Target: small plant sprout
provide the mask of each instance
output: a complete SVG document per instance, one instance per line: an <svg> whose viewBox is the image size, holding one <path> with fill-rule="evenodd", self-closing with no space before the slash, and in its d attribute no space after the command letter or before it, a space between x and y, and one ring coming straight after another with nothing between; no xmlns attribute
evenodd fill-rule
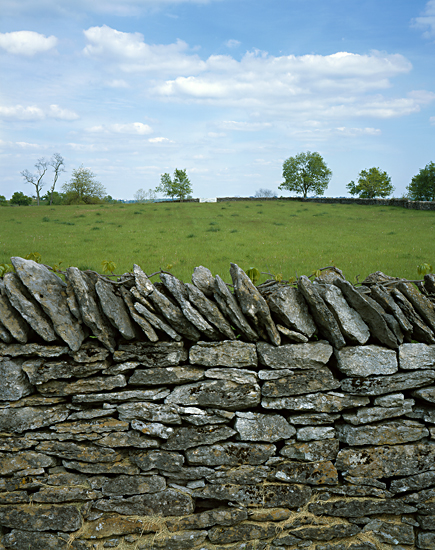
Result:
<svg viewBox="0 0 435 550"><path fill-rule="evenodd" d="M417 266L417 271L420 276L424 276L425 275L433 272L433 266L427 263L424 263Z"/></svg>
<svg viewBox="0 0 435 550"><path fill-rule="evenodd" d="M103 274L104 273L111 273L113 276L116 265L113 261L104 260L101 262Z"/></svg>
<svg viewBox="0 0 435 550"><path fill-rule="evenodd" d="M37 252L32 252L25 256L24 259L28 260L32 260L36 262L37 263L41 263L42 259L42 255Z"/></svg>
<svg viewBox="0 0 435 550"><path fill-rule="evenodd" d="M0 264L0 277L3 277L6 273L11 272L15 269L13 267L11 264L3 263L4 264Z"/></svg>
<svg viewBox="0 0 435 550"><path fill-rule="evenodd" d="M256 284L260 278L261 275L259 270L253 266L246 271L246 273L251 280L254 285L256 285Z"/></svg>

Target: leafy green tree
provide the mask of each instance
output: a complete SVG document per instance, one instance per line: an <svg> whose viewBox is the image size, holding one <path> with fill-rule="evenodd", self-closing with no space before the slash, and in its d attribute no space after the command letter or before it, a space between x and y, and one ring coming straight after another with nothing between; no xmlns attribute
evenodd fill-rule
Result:
<svg viewBox="0 0 435 550"><path fill-rule="evenodd" d="M175 169L173 181L168 173L161 175L161 181L160 185L154 191L163 193L166 197L177 198L181 201L186 198L192 191L192 186L188 177L187 178L186 170Z"/></svg>
<svg viewBox="0 0 435 550"><path fill-rule="evenodd" d="M435 201L435 162L430 162L424 168L420 170L418 174L413 177L410 184L407 187L408 193L408 197L412 200Z"/></svg>
<svg viewBox="0 0 435 550"><path fill-rule="evenodd" d="M104 198L106 194L106 189L101 183L95 180L95 174L90 170L81 165L79 168L72 171L72 176L69 182L65 183L62 187L65 194L65 204L93 204L101 202Z"/></svg>
<svg viewBox="0 0 435 550"><path fill-rule="evenodd" d="M379 170L381 169L374 167L367 170L361 170L357 184L352 180L346 187L351 195L359 195L360 198L365 198L370 199L378 197L384 198L391 194L394 190L394 187L391 183L391 179L387 172Z"/></svg>
<svg viewBox="0 0 435 550"><path fill-rule="evenodd" d="M41 199L45 205L59 205L64 204L65 199L65 195L56 191L51 191L51 190L41 197Z"/></svg>
<svg viewBox="0 0 435 550"><path fill-rule="evenodd" d="M31 204L32 202L32 198L28 196L24 195L24 193L20 191L21 192L15 192L12 196L10 200L10 204L19 206L22 205L26 206Z"/></svg>
<svg viewBox="0 0 435 550"><path fill-rule="evenodd" d="M5 196L1 195L0 196L0 206L4 206L7 205L7 201Z"/></svg>
<svg viewBox="0 0 435 550"><path fill-rule="evenodd" d="M286 180L278 187L280 189L298 193L302 193L305 199L308 192L313 192L317 195L323 195L329 183L332 176L332 172L327 166L320 153L307 151L306 153L300 153L293 157L288 158L283 164L283 178Z"/></svg>

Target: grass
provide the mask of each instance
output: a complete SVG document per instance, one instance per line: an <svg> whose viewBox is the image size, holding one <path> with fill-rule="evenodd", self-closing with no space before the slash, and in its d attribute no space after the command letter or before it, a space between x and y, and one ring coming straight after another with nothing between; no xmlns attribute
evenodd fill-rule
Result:
<svg viewBox="0 0 435 550"><path fill-rule="evenodd" d="M260 270L283 274L284 278L311 273L315 269L334 264L343 270L348 280L354 281L357 274L361 280L370 273L379 270L391 275L417 279L416 265L426 262L433 265L435 261L435 241L431 237L435 228L435 212L407 210L397 207L380 208L376 206L303 203L276 200L262 204L261 214L245 202L221 203L169 203L143 205L140 217L136 205L109 205L102 211L98 205L44 207L0 207L0 263L9 263L10 256L24 256L32 252L39 252L45 264L85 265L99 271L103 260L116 262L116 274L131 270L134 262L150 273L171 264L175 275L188 282L195 267L203 264L228 282L230 262L234 262L244 269L255 267ZM219 223L212 221L219 216Z"/></svg>

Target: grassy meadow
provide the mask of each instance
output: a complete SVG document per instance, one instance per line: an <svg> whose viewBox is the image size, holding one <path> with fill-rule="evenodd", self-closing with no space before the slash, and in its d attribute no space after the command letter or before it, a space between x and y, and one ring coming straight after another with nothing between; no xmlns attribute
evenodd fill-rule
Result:
<svg viewBox="0 0 435 550"><path fill-rule="evenodd" d="M398 207L329 204L279 201L259 201L212 203L160 203L71 206L0 207L0 263L8 263L11 256L23 256L36 251L42 256L42 262L49 265L60 264L61 270L71 265L102 271L102 261L113 261L116 265L115 274L130 271L136 262L149 274L160 269L167 269L187 283L195 266L204 265L228 282L230 262L236 263L245 270L255 266L259 270L283 274L284 279L298 275L311 274L313 270L333 264L342 269L347 279L355 283L355 275L361 279L378 269L390 275L418 279L416 265L423 263L435 264L435 212L406 210Z"/></svg>

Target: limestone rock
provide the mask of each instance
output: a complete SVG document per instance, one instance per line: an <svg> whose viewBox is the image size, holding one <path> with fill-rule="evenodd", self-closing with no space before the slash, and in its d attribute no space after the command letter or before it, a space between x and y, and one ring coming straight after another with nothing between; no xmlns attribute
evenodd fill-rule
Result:
<svg viewBox="0 0 435 550"><path fill-rule="evenodd" d="M418 535L417 540L417 544L418 548L426 550L432 550L435 546L435 532L431 531L433 532L420 532Z"/></svg>
<svg viewBox="0 0 435 550"><path fill-rule="evenodd" d="M8 344L13 342L13 339L11 334L8 330L2 323L0 320L0 341L1 341Z"/></svg>
<svg viewBox="0 0 435 550"><path fill-rule="evenodd" d="M68 353L69 349L63 346L46 346L38 344L0 344L0 355L14 357L27 356L48 357L46 358L58 357Z"/></svg>
<svg viewBox="0 0 435 550"><path fill-rule="evenodd" d="M25 525L29 529L36 531L42 531L57 530L65 532L77 531L81 525L81 517L80 513L76 507L71 505L66 505L61 507L46 505L37 506L27 505L11 505L0 507L0 522L3 526L14 529L21 528Z"/></svg>
<svg viewBox="0 0 435 550"><path fill-rule="evenodd" d="M213 296L215 280L210 270L202 266L199 266L194 269L192 276L192 281L194 285L208 297L212 297Z"/></svg>
<svg viewBox="0 0 435 550"><path fill-rule="evenodd" d="M256 372L250 370L234 368L211 368L204 371L206 377L215 379L228 380L241 384L256 384L258 381L258 377Z"/></svg>
<svg viewBox="0 0 435 550"><path fill-rule="evenodd" d="M56 275L48 270L46 267L31 260L27 260L17 257L12 257L11 261L15 268L18 275L22 282L41 306L44 311L52 321L54 330L69 346L73 351L77 351L80 347L84 339L85 335L80 325L77 320L71 313L69 309L66 297L66 284Z"/></svg>
<svg viewBox="0 0 435 550"><path fill-rule="evenodd" d="M234 426L238 434L240 439L244 441L258 441L273 442L284 439L288 439L293 436L296 432L293 426L289 425L285 418L279 415L255 413L251 412L236 412L237 419Z"/></svg>
<svg viewBox="0 0 435 550"><path fill-rule="evenodd" d="M261 403L263 408L268 409L284 409L296 411L310 411L332 413L341 411L344 409L364 406L369 403L369 397L358 397L341 393L331 392L326 393L319 393L309 394L298 397L263 398Z"/></svg>
<svg viewBox="0 0 435 550"><path fill-rule="evenodd" d="M32 501L40 503L50 503L57 504L74 501L90 501L95 500L101 497L101 493L80 487L42 487L40 490L32 495Z"/></svg>
<svg viewBox="0 0 435 550"><path fill-rule="evenodd" d="M143 471L149 471L155 469L162 470L166 472L179 472L184 464L184 456L178 453L158 450L151 451L131 451L130 456L131 460Z"/></svg>
<svg viewBox="0 0 435 550"><path fill-rule="evenodd" d="M296 343L304 343L308 342L308 338L304 335L295 331L293 331L283 326L284 325L277 324L276 326L278 330L282 335L286 337L286 339Z"/></svg>
<svg viewBox="0 0 435 550"><path fill-rule="evenodd" d="M129 291L125 288L121 287L120 291L123 299L129 311L130 316L135 322L140 327L147 338L152 342L157 342L159 339L152 325L147 318L146 311L144 316L142 316L140 311L136 309L133 299Z"/></svg>
<svg viewBox="0 0 435 550"><path fill-rule="evenodd" d="M350 342L356 345L361 345L366 343L370 336L370 332L368 327L356 310L350 307L344 298L340 289L332 284L318 284L316 288L336 319L342 333Z"/></svg>
<svg viewBox="0 0 435 550"><path fill-rule="evenodd" d="M224 281L217 275L216 275L213 295L222 313L231 323L233 325L238 328L244 338L249 342L256 342L259 338L255 331L250 326L246 318L242 312L234 297L228 289Z"/></svg>
<svg viewBox="0 0 435 550"><path fill-rule="evenodd" d="M99 361L104 361L109 355L109 351L101 345L98 345L91 341L83 343L80 350L74 353L69 351L69 354L73 360L79 363L91 363ZM37 353L37 355L48 356L45 354Z"/></svg>
<svg viewBox="0 0 435 550"><path fill-rule="evenodd" d="M121 460L122 456L121 453L109 448L100 448L90 444L87 445L79 444L72 442L45 441L40 443L35 449L36 451L68 460L70 459L93 463L94 462L115 462Z"/></svg>
<svg viewBox="0 0 435 550"><path fill-rule="evenodd" d="M260 387L256 384L239 384L227 380L223 381L219 380L208 380L176 387L164 402L168 404L193 405L221 408L229 410L242 410L251 407L257 406L260 402Z"/></svg>
<svg viewBox="0 0 435 550"><path fill-rule="evenodd" d="M326 305L323 299L316 288L319 285L313 285L307 277L303 276L298 279L298 288L308 303L310 310L319 330L320 334L330 342L335 348L340 349L346 345L346 343L344 339L339 326L334 316Z"/></svg>
<svg viewBox="0 0 435 550"><path fill-rule="evenodd" d="M195 407L179 407L178 411L185 422L198 426L227 423L234 418L235 414L234 412L228 411L221 409L202 409Z"/></svg>
<svg viewBox="0 0 435 550"><path fill-rule="evenodd" d="M45 314L38 302L32 297L21 281L16 273L6 273L3 279L5 290L11 304L27 322L39 336L48 342L54 342L57 338L50 320Z"/></svg>
<svg viewBox="0 0 435 550"><path fill-rule="evenodd" d="M175 429L174 433L168 439L166 443L162 445L162 449L167 450L183 450L200 445L210 445L219 441L227 440L237 432L231 428L224 426L214 425L212 426L190 427L183 427Z"/></svg>
<svg viewBox="0 0 435 550"><path fill-rule="evenodd" d="M98 474L109 475L121 474L122 475L134 476L139 475L140 471L128 458L124 458L123 460L115 462L89 462L74 460L62 460L63 467L87 474L98 475Z"/></svg>
<svg viewBox="0 0 435 550"><path fill-rule="evenodd" d="M208 537L212 543L219 544L226 544L239 541L268 539L280 533L280 530L278 526L271 524L259 524L251 522L245 522L229 527L214 526L209 532Z"/></svg>
<svg viewBox="0 0 435 550"><path fill-rule="evenodd" d="M33 430L52 425L58 422L64 421L68 417L69 412L63 404L58 406L24 407L16 409L11 408L0 410L0 430L6 432L14 432L21 433L28 430Z"/></svg>
<svg viewBox="0 0 435 550"><path fill-rule="evenodd" d="M165 424L174 425L181 424L181 418L178 411L178 407L171 405L167 405L142 402L138 402L134 403L125 403L116 407L119 413L119 419L127 421L134 420L142 420L150 422L161 422Z"/></svg>
<svg viewBox="0 0 435 550"><path fill-rule="evenodd" d="M74 540L70 545L68 542L68 535L63 533L56 535L44 532L25 531L25 530L14 529L4 537L4 547L8 548L12 548L16 550L27 550L31 547L31 550L90 550L91 544L81 540Z"/></svg>
<svg viewBox="0 0 435 550"><path fill-rule="evenodd" d="M183 384L200 380L204 377L204 370L202 369L190 367L164 367L160 368L151 368L144 370L136 369L127 383L134 385L150 385Z"/></svg>
<svg viewBox="0 0 435 550"><path fill-rule="evenodd" d="M345 424L337 426L337 436L339 440L346 443L351 446L372 445L396 445L416 441L428 436L429 432L424 425L417 422L405 420L385 422L380 424L356 427Z"/></svg>
<svg viewBox="0 0 435 550"><path fill-rule="evenodd" d="M318 461L306 464L297 462L284 462L275 468L274 476L277 480L289 483L299 483L317 486L318 485L334 485L338 484L338 473L331 461Z"/></svg>
<svg viewBox="0 0 435 550"><path fill-rule="evenodd" d="M309 312L307 304L303 296L299 290L288 285L274 285L272 291L261 291L270 309L284 326L291 330L304 335L309 338L317 332L317 328L312 317Z"/></svg>
<svg viewBox="0 0 435 550"><path fill-rule="evenodd" d="M76 404L81 403L98 403L103 402L111 404L114 403L121 403L131 401L141 402L144 401L154 401L161 400L168 396L171 390L164 388L154 388L156 389L138 390L129 390L117 392L80 394L73 395L72 402Z"/></svg>
<svg viewBox="0 0 435 550"><path fill-rule="evenodd" d="M292 424L299 425L311 425L309 426L318 425L333 424L339 417L340 419L340 414L314 413L305 413L298 415L292 415L288 417L288 421Z"/></svg>
<svg viewBox="0 0 435 550"><path fill-rule="evenodd" d="M294 344L284 345L277 348L261 341L257 345L257 350L259 359L262 364L273 369L289 368L290 369L310 369L322 367L328 362L333 352L333 348L326 341L321 341L302 344Z"/></svg>
<svg viewBox="0 0 435 550"><path fill-rule="evenodd" d="M388 408L393 407L397 407L404 406L405 401L405 397L403 393L399 392L374 398L374 405L376 406Z"/></svg>
<svg viewBox="0 0 435 550"><path fill-rule="evenodd" d="M308 427L298 428L297 433L297 441L303 441L326 440L335 438L335 429L332 427L306 426Z"/></svg>
<svg viewBox="0 0 435 550"><path fill-rule="evenodd" d="M151 523L139 518L126 517L119 514L104 514L97 520L91 521L87 521L84 527L84 531L81 536L81 539L96 539L109 537L118 535L145 534L154 531L153 526Z"/></svg>
<svg viewBox="0 0 435 550"><path fill-rule="evenodd" d="M114 328L120 332L125 339L130 340L135 338L135 328L128 313L128 311L122 298L115 293L112 284L99 278L95 286L95 290L98 296L100 304L104 314L109 320Z"/></svg>
<svg viewBox="0 0 435 550"><path fill-rule="evenodd" d="M433 403L435 403L435 386L430 386L432 387L428 387L412 392L413 396L424 400Z"/></svg>
<svg viewBox="0 0 435 550"><path fill-rule="evenodd" d="M276 447L271 444L261 444L237 443L225 443L208 446L201 446L194 449L188 449L186 452L186 457L189 464L196 465L219 466L224 465L235 466L244 464L255 465L263 464L274 454Z"/></svg>
<svg viewBox="0 0 435 550"><path fill-rule="evenodd" d="M181 341L181 336L167 323L157 315L151 311L147 308L141 303L136 302L134 305L134 308L138 314L144 318L149 324L167 334L171 338L176 341Z"/></svg>
<svg viewBox="0 0 435 550"><path fill-rule="evenodd" d="M138 550L148 550L146 549L158 550L162 549L167 550L192 550L190 549L200 550L201 546L207 535L207 531L191 531L187 530L187 531L160 536L150 535L142 539Z"/></svg>
<svg viewBox="0 0 435 550"><path fill-rule="evenodd" d="M129 423L111 417L107 418L83 419L58 423L51 428L58 433L68 433L72 434L85 433L99 433L103 434L108 432L125 431L129 430Z"/></svg>
<svg viewBox="0 0 435 550"><path fill-rule="evenodd" d="M395 493L399 493L413 491L420 491L430 486L435 484L435 471L432 470L404 478L399 479L391 481L390 488L391 492Z"/></svg>
<svg viewBox="0 0 435 550"><path fill-rule="evenodd" d="M15 359L4 357L0 359L0 378L1 382L0 389L0 401L16 401L32 393L33 392L33 388L22 368L23 359Z"/></svg>
<svg viewBox="0 0 435 550"><path fill-rule="evenodd" d="M412 513L416 511L415 507L409 506L400 501L396 501L391 499L382 499L368 498L364 499L356 498L344 498L332 501L328 501L321 503L313 503L308 505L308 511L316 515L323 515L337 517L359 517L377 514L392 514L397 515L401 514Z"/></svg>
<svg viewBox="0 0 435 550"><path fill-rule="evenodd" d="M411 302L396 288L391 290L391 294L396 302L399 306L408 320L409 320L413 327L412 338L415 340L428 344L435 344L435 339L434 334L430 328L426 326L423 320L415 310Z"/></svg>
<svg viewBox="0 0 435 550"><path fill-rule="evenodd" d="M322 367L315 369L309 369L296 373L291 376L284 376L278 379L267 381L264 383L261 389L262 396L267 397L280 397L292 395L298 395L316 392L317 391L326 391L335 389L340 387L340 381L334 378L332 372L326 367Z"/></svg>
<svg viewBox="0 0 435 550"><path fill-rule="evenodd" d="M359 292L347 281L337 278L333 283L339 287L349 305L357 311L363 320L368 326L373 337L377 339L381 344L394 349L398 347L397 339L391 331L386 322L382 314Z"/></svg>
<svg viewBox="0 0 435 550"><path fill-rule="evenodd" d="M82 393L92 393L96 391L107 390L111 390L115 388L123 387L127 385L127 383L124 375L115 375L117 376L96 377L81 379L75 382L65 382L54 380L38 385L38 391L43 395L54 395L58 396L69 395L76 395Z"/></svg>
<svg viewBox="0 0 435 550"><path fill-rule="evenodd" d="M164 477L155 475L147 476L131 476L121 475L110 479L102 485L102 494L105 496L120 496L140 494L162 492L166 487L166 483Z"/></svg>
<svg viewBox="0 0 435 550"><path fill-rule="evenodd" d="M167 520L166 523L169 531L174 531L194 529L204 529L216 525L230 526L234 524L237 524L247 519L248 515L247 511L243 509L238 509L218 508L213 510L209 510L205 512L188 516L174 520Z"/></svg>
<svg viewBox="0 0 435 550"><path fill-rule="evenodd" d="M214 484L257 485L267 481L271 473L269 466L257 466L243 465L223 470L218 468L214 473L206 476L207 482Z"/></svg>
<svg viewBox="0 0 435 550"><path fill-rule="evenodd" d="M265 333L272 344L276 346L280 346L281 339L274 322L271 317L269 308L266 302L245 272L236 264L231 263L230 273L233 281L235 295L242 310L245 315L253 324L256 328L259 334Z"/></svg>
<svg viewBox="0 0 435 550"><path fill-rule="evenodd" d="M400 326L400 327L405 334L411 334L413 330L413 326L412 325L398 305L396 303L390 294L382 287L378 285L372 285L370 296L389 314L393 315L396 319Z"/></svg>
<svg viewBox="0 0 435 550"><path fill-rule="evenodd" d="M209 367L223 366L225 367L240 368L253 367L257 366L257 359L256 348L254 344L245 343L240 341L225 341L217 343L198 342L190 348L189 355L189 363Z"/></svg>
<svg viewBox="0 0 435 550"><path fill-rule="evenodd" d="M381 395L411 388L418 388L422 386L428 385L435 380L435 371L424 370L422 371L413 371L408 373L404 373L366 378L349 378L342 380L341 385L342 390L352 395Z"/></svg>
<svg viewBox="0 0 435 550"><path fill-rule="evenodd" d="M435 368L435 345L429 345L422 343L406 343L399 347L399 364L401 369L406 370L413 370L431 368Z"/></svg>
<svg viewBox="0 0 435 550"><path fill-rule="evenodd" d="M21 451L23 452L1 453L0 470L0 475L4 476L13 473L29 469L36 469L54 466L56 462L53 458L44 454L33 451Z"/></svg>
<svg viewBox="0 0 435 550"><path fill-rule="evenodd" d="M397 286L397 288L411 303L415 309L432 331L435 331L435 306L430 300L417 290L417 289L412 283L400 282Z"/></svg>
<svg viewBox="0 0 435 550"><path fill-rule="evenodd" d="M324 541L335 540L346 537L351 537L359 533L361 529L356 525L345 523L337 523L330 525L321 525L317 526L313 525L304 526L294 529L289 530L289 536L293 535L303 540L309 539L306 541L311 543L312 539ZM320 550L318 544L315 548Z"/></svg>
<svg viewBox="0 0 435 550"><path fill-rule="evenodd" d="M76 363L67 360L51 361L47 361L43 359L31 359L26 361L22 365L22 369L27 375L31 383L35 385L42 384L51 380L55 380L60 378L65 379L73 377L84 378L108 368L108 362L104 361L91 363Z"/></svg>
<svg viewBox="0 0 435 550"><path fill-rule="evenodd" d="M160 367L175 366L184 361L187 360L188 354L182 342L160 342L156 344L152 344L148 342L137 342L129 344L120 344L117 351L114 353L113 357L116 362L121 362L135 360L139 361L144 367Z"/></svg>
<svg viewBox="0 0 435 550"><path fill-rule="evenodd" d="M368 345L362 346L346 347L335 352L337 359L337 366L339 370L349 376L362 377L366 377L372 375L385 375L397 373L398 368L396 352L379 346Z"/></svg>
<svg viewBox="0 0 435 550"><path fill-rule="evenodd" d="M362 283L362 285L371 287L373 285L378 285L386 283L390 283L394 281L401 281L396 277L388 276L381 271L377 271L371 274L366 277Z"/></svg>
<svg viewBox="0 0 435 550"><path fill-rule="evenodd" d="M379 542L386 544L395 545L401 544L410 545L414 545L415 539L414 530L412 526L407 524L388 521L383 521L379 519L374 519L365 526L362 532L365 533L373 533Z"/></svg>
<svg viewBox="0 0 435 550"><path fill-rule="evenodd" d="M343 417L345 421L353 425L360 425L405 415L410 412L411 412L415 401L411 399L402 401L404 402L398 406L386 407L382 405L371 407L361 407L356 412L348 413L343 413Z"/></svg>
<svg viewBox="0 0 435 550"><path fill-rule="evenodd" d="M287 442L285 446L281 449L280 454L285 457L296 460L312 462L321 461L334 461L336 458L339 451L339 442L336 438L331 440L326 440L303 442Z"/></svg>
<svg viewBox="0 0 435 550"><path fill-rule="evenodd" d="M10 303L6 295L0 295L0 317L2 324L14 339L23 344L27 343L28 336L30 331L30 327L17 311Z"/></svg>
<svg viewBox="0 0 435 550"><path fill-rule="evenodd" d="M159 440L141 434L148 432L144 432L137 427L133 425L136 421L132 422L132 430L125 432L110 433L95 441L95 445L113 448L122 447L134 447L140 449L146 449L159 447ZM147 434L150 435L157 435L155 434Z"/></svg>

